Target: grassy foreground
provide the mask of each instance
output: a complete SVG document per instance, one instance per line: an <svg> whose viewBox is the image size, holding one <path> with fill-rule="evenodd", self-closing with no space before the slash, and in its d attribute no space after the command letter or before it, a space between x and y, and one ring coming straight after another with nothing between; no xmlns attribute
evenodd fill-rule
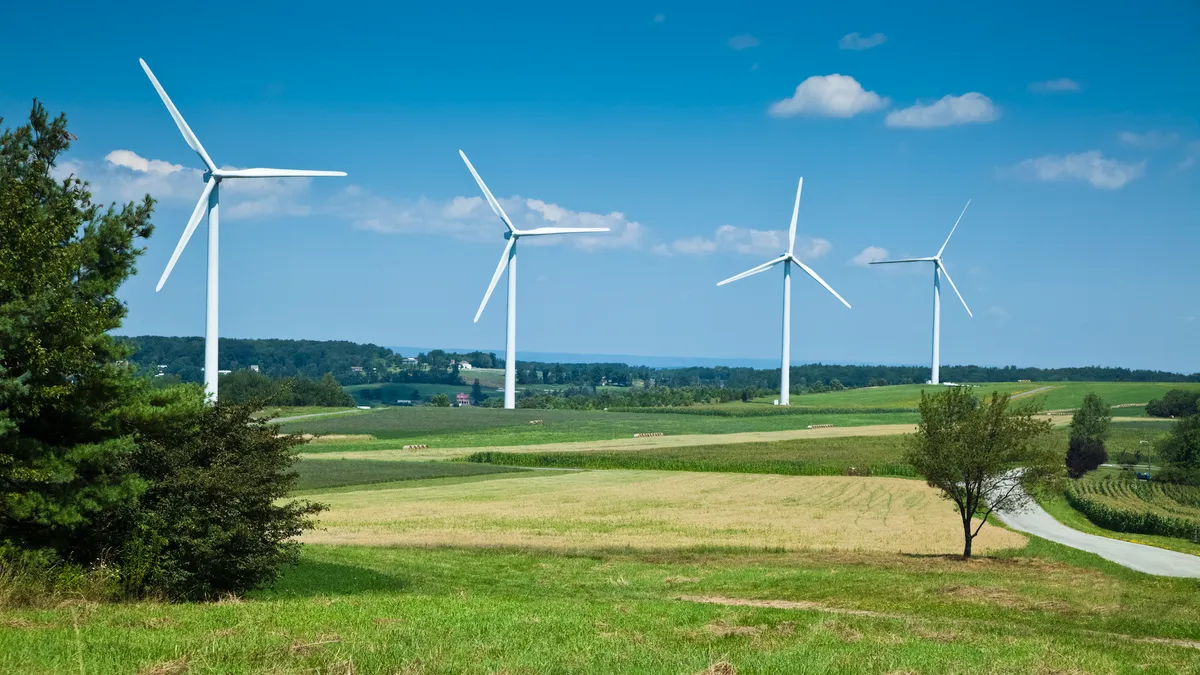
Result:
<svg viewBox="0 0 1200 675"><path fill-rule="evenodd" d="M1146 577L1043 541L1012 555L964 562L946 558L854 553L677 552L668 554L575 556L501 550L307 547L302 564L288 571L276 589L242 601L201 604L72 605L0 613L0 672L171 673L742 673L1181 673L1200 669L1200 606L1197 582ZM706 670L723 662L733 668Z"/></svg>

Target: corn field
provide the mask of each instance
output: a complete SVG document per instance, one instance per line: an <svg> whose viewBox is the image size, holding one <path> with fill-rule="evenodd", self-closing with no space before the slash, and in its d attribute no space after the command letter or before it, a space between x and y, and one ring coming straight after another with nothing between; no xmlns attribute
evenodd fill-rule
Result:
<svg viewBox="0 0 1200 675"><path fill-rule="evenodd" d="M1200 488L1190 486L1134 480L1127 476L1093 474L1071 483L1065 493L1068 503L1098 526L1115 531L1185 538L1194 541L1200 541Z"/></svg>

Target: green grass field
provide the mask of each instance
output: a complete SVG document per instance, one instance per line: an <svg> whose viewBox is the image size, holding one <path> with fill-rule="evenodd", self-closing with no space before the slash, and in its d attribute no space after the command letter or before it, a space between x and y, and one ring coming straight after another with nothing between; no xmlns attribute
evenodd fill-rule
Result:
<svg viewBox="0 0 1200 675"><path fill-rule="evenodd" d="M4 610L0 615L0 673L128 673L622 673L1027 673L1194 672L1200 664L1194 642L1200 638L1200 603L1195 581L1153 578L1124 570L1091 556L1036 540L1023 550L967 563L947 558L842 552L680 551L672 553L584 555L498 549L446 549L308 546L300 565L288 571L275 589L238 601L202 604L65 604L45 609ZM731 669L709 669L725 662Z"/></svg>
<svg viewBox="0 0 1200 675"><path fill-rule="evenodd" d="M1041 382L1027 383L991 383L971 385L982 395L995 391L1017 394L1048 387L1045 391L1015 400L1020 401L1034 398L1047 410L1068 409L1078 407L1087 393L1097 393L1110 405L1126 403L1144 403L1163 396L1169 390L1178 388L1200 390L1199 383ZM943 387L930 385L898 385L883 387L856 389L816 394L795 395L791 399L792 407L835 408L916 408L922 391L937 391ZM1116 410L1113 414L1126 414Z"/></svg>
<svg viewBox="0 0 1200 675"><path fill-rule="evenodd" d="M466 461L509 466L578 468L583 469L627 469L808 475L882 475L914 477L913 469L902 460L905 436L887 436L805 439L776 442L603 452L516 453L481 452L470 456Z"/></svg>
<svg viewBox="0 0 1200 675"><path fill-rule="evenodd" d="M507 467L440 462L404 462L342 459L338 460L300 460L295 466L299 476L295 490L296 494L312 494L334 488L423 480L437 478L455 478L488 475L521 470Z"/></svg>
<svg viewBox="0 0 1200 675"><path fill-rule="evenodd" d="M536 410L532 409L448 408L419 407L415 408L392 408L361 415L307 419L283 425L283 431L290 433L369 435L380 438L448 447L472 447L537 444L632 437L634 433L659 432L666 434L717 434L753 431L773 431L806 428L809 424L832 423L842 426L915 423L919 417L914 413L823 415L795 415L760 417L726 417L663 413L623 413L596 411ZM306 451L321 451L323 446L312 446ZM530 425L529 420L542 420L544 424Z"/></svg>

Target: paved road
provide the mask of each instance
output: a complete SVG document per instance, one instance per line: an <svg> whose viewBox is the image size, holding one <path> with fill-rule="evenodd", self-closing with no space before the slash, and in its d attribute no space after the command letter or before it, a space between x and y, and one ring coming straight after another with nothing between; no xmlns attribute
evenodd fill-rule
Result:
<svg viewBox="0 0 1200 675"><path fill-rule="evenodd" d="M1125 567L1148 574L1164 576L1200 578L1200 557L1145 545L1084 533L1061 524L1039 506L1032 504L1029 509L1020 513L1009 513L997 512L1000 519L1011 528L1038 536L1077 549L1093 553Z"/></svg>

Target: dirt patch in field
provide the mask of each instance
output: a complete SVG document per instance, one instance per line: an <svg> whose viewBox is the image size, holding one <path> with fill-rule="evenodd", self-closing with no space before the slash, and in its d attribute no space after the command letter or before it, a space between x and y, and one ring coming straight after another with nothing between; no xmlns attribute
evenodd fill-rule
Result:
<svg viewBox="0 0 1200 675"><path fill-rule="evenodd" d="M314 444L347 442L358 441L368 441L375 440L375 437L369 434L331 434L325 435L301 434L301 436Z"/></svg>
<svg viewBox="0 0 1200 675"><path fill-rule="evenodd" d="M881 618L905 618L900 615L894 615L866 610L859 610L833 607L813 602L770 599L765 600L757 599L735 598L719 596L694 596L687 595L676 598L681 601L728 606L767 608L814 611L835 614Z"/></svg>
<svg viewBox="0 0 1200 675"><path fill-rule="evenodd" d="M701 671L699 671L694 675L737 675L737 672L733 665L726 661L720 661L709 666Z"/></svg>

